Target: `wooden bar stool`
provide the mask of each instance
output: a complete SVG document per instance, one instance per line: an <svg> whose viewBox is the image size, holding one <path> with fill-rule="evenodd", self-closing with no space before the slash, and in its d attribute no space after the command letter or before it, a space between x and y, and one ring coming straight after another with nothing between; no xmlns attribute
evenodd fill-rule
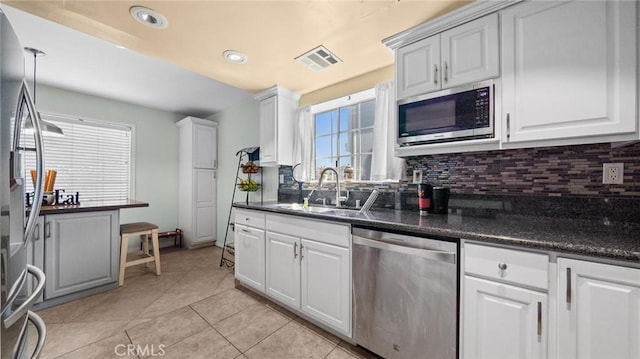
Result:
<svg viewBox="0 0 640 359"><path fill-rule="evenodd" d="M120 225L121 244L120 263L119 282L119 286L122 286L124 282L125 268L135 265L152 262L155 262L155 269L156 275L161 275L158 236L158 226L154 224L145 222L138 222L134 223L129 223ZM137 235L141 237L144 258L137 259L131 261L127 261L128 245L129 237ZM151 239L153 248L153 255L149 255L149 239Z"/></svg>

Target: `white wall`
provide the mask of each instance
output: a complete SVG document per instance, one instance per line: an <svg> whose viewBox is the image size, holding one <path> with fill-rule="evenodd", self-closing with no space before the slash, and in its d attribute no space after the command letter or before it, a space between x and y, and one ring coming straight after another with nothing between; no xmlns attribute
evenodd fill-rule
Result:
<svg viewBox="0 0 640 359"><path fill-rule="evenodd" d="M248 147L259 146L259 103L255 100L249 100L234 107L214 115L209 118L218 122L218 211L217 215L218 233L217 245L222 246L224 239L236 178L238 159L235 155L240 149ZM264 194L264 200L277 200L277 168L264 169L263 183L267 186L263 188ZM235 201L245 201L245 192L236 191ZM250 193L249 201L260 201L260 192ZM230 230L228 235L232 238L233 234Z"/></svg>
<svg viewBox="0 0 640 359"><path fill-rule="evenodd" d="M42 113L52 113L135 125L135 174L136 178L134 199L149 203L149 207L143 208L121 209L120 214L120 223L143 221L158 224L160 232L175 229L177 225L177 217L178 155L177 151L178 133L175 123L185 116L75 92L46 86L38 85L37 96L37 108Z"/></svg>

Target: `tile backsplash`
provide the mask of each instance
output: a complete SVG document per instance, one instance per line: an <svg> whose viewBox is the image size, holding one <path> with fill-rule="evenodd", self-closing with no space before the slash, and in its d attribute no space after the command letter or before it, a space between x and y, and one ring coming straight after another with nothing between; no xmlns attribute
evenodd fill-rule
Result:
<svg viewBox="0 0 640 359"><path fill-rule="evenodd" d="M520 195L552 196L627 197L640 197L640 143L612 149L610 143L583 145L518 149L484 152L477 152L407 157L407 178L411 178L414 169L423 171L423 182L450 187L452 192L461 194ZM624 162L624 184L618 185L602 184L602 163Z"/></svg>

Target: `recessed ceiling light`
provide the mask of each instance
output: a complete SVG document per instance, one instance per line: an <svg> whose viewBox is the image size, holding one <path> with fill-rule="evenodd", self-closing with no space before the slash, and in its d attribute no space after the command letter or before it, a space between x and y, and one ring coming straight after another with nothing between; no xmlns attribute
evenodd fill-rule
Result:
<svg viewBox="0 0 640 359"><path fill-rule="evenodd" d="M232 50L227 50L223 52L223 57L228 61L232 63L238 64L242 64L247 62L247 56L242 53L238 51Z"/></svg>
<svg viewBox="0 0 640 359"><path fill-rule="evenodd" d="M161 14L151 9L141 6L134 6L130 8L130 13L133 18L137 21L149 27L157 29L165 29L168 25L168 20Z"/></svg>
<svg viewBox="0 0 640 359"><path fill-rule="evenodd" d="M127 50L128 49L124 46L120 45L115 45L116 48L123 50Z"/></svg>

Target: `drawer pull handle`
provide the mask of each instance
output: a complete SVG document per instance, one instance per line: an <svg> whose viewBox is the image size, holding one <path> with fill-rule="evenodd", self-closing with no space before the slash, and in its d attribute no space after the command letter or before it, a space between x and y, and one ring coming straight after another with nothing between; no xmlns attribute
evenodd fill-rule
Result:
<svg viewBox="0 0 640 359"><path fill-rule="evenodd" d="M251 231L246 229L241 229L241 231L247 233L251 233Z"/></svg>
<svg viewBox="0 0 640 359"><path fill-rule="evenodd" d="M303 248L304 248L303 244L300 244L300 255L301 261L304 257L303 252Z"/></svg>
<svg viewBox="0 0 640 359"><path fill-rule="evenodd" d="M297 242L295 242L293 247L294 259L298 258L297 257Z"/></svg>
<svg viewBox="0 0 640 359"><path fill-rule="evenodd" d="M506 270L507 268L507 264L505 263L499 263L498 266L499 269L502 270Z"/></svg>
<svg viewBox="0 0 640 359"><path fill-rule="evenodd" d="M250 217L245 217L245 220L248 221L250 220Z"/></svg>
<svg viewBox="0 0 640 359"><path fill-rule="evenodd" d="M571 285L571 268L567 268L566 271L566 279L567 283L566 290L566 303L571 304L572 300Z"/></svg>

